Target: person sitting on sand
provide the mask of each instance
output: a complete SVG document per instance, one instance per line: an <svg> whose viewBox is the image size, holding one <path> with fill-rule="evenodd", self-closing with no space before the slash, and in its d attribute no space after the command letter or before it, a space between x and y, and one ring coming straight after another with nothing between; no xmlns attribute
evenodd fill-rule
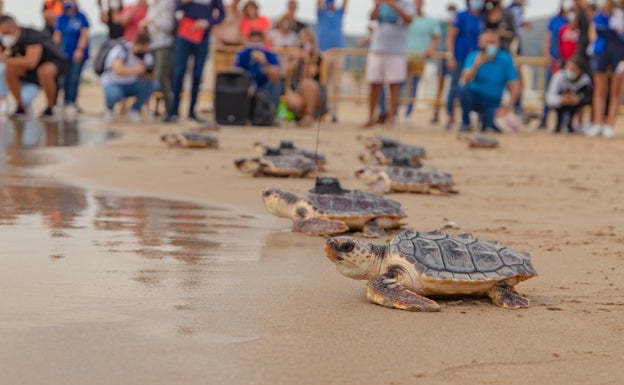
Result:
<svg viewBox="0 0 624 385"><path fill-rule="evenodd" d="M326 112L326 98L325 93L320 84L320 78L319 71L321 63L321 57L318 50L315 37L311 29L303 29L300 33L300 46L298 55L287 67L287 75L290 80L290 89L286 94L286 100L288 108L294 113L301 127L309 127L313 122L314 118L320 116Z"/></svg>
<svg viewBox="0 0 624 385"><path fill-rule="evenodd" d="M135 102L128 114L128 118L134 122L141 122L140 114L141 108L159 86L157 81L153 79L154 61L150 51L150 45L151 41L148 32L139 32L132 43L121 44L112 48L108 54L105 61L104 72L101 77L101 84L104 90L106 106L105 119L111 122L114 118L114 105L127 97L137 97Z"/></svg>
<svg viewBox="0 0 624 385"><path fill-rule="evenodd" d="M574 117L583 107L591 104L592 100L592 82L588 74L583 71L585 64L583 59L579 56L575 56L567 61L564 67L553 75L546 94L546 102L549 107L556 110L557 114L557 122L555 133L559 132L563 129L567 129L570 134L574 132L571 122Z"/></svg>
<svg viewBox="0 0 624 385"><path fill-rule="evenodd" d="M489 129L495 132L501 132L494 122L497 112L509 114L509 107L501 107L502 98L505 88L509 89L510 97L509 106L513 107L520 93L520 86L518 74L511 55L507 52L500 50L500 42L498 34L494 31L487 30L479 36L479 50L471 53L467 56L461 78L460 101L462 109L462 125L460 131L470 131L470 112L477 112L480 117L483 131Z"/></svg>
<svg viewBox="0 0 624 385"><path fill-rule="evenodd" d="M266 48L264 32L255 30L250 32L247 46L236 54L235 66L249 74L251 81L251 86L250 95L260 90L266 92L271 101L277 106L281 95L280 62L277 54Z"/></svg>

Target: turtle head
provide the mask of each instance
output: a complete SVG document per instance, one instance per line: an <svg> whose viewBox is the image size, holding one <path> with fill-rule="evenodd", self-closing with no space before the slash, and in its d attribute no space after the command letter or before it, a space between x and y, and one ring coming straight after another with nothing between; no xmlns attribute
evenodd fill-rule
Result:
<svg viewBox="0 0 624 385"><path fill-rule="evenodd" d="M379 274L380 262L386 257L388 247L384 245L378 246L353 237L343 236L328 239L324 249L329 259L336 264L337 270L342 274L350 278L357 279L368 279Z"/></svg>
<svg viewBox="0 0 624 385"><path fill-rule="evenodd" d="M364 167L356 170L355 175L357 178L366 184L369 184L378 181L384 181L384 172L370 167Z"/></svg>
<svg viewBox="0 0 624 385"><path fill-rule="evenodd" d="M259 171L262 165L261 159L258 156L253 158L241 158L234 161L235 166L242 172L254 175Z"/></svg>
<svg viewBox="0 0 624 385"><path fill-rule="evenodd" d="M265 188L262 193L262 199L269 212L280 217L291 218L295 217L295 209L296 204L299 200L299 197L291 193L282 190L278 188Z"/></svg>

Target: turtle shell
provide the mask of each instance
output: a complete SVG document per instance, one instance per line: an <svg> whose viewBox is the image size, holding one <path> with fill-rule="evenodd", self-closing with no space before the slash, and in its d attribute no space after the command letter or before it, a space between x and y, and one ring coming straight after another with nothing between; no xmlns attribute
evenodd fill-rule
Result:
<svg viewBox="0 0 624 385"><path fill-rule="evenodd" d="M439 230L425 233L408 230L394 237L390 244L390 254L406 260L418 272L431 279L438 280L469 281L498 281L517 276L524 279L537 275L531 263L529 254L508 247L498 242L481 240L470 234L462 234L456 235L447 233Z"/></svg>
<svg viewBox="0 0 624 385"><path fill-rule="evenodd" d="M266 155L262 157L273 170L286 172L289 171L306 170L313 171L315 168L315 162L308 158L298 155Z"/></svg>
<svg viewBox="0 0 624 385"><path fill-rule="evenodd" d="M371 194L358 190L343 190L343 192L336 193L318 194L313 192L309 192L303 197L319 215L339 217L381 216L405 217L407 216L399 202L384 197L379 195Z"/></svg>
<svg viewBox="0 0 624 385"><path fill-rule="evenodd" d="M434 168L425 166L419 167L408 167L390 166L385 169L386 172L391 181L402 184L409 185L419 185L426 184L436 186L451 186L455 185L453 178L450 174L441 171Z"/></svg>

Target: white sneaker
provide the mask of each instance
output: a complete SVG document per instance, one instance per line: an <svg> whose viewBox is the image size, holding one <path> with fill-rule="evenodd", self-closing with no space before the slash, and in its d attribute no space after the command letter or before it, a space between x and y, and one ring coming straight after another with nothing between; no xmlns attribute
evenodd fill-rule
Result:
<svg viewBox="0 0 624 385"><path fill-rule="evenodd" d="M592 125L585 133L586 136L589 137L597 137L601 135L603 130L603 127L599 125Z"/></svg>
<svg viewBox="0 0 624 385"><path fill-rule="evenodd" d="M602 130L602 134L604 138L612 138L616 136L614 129L610 126L604 126Z"/></svg>
<svg viewBox="0 0 624 385"><path fill-rule="evenodd" d="M106 109L104 113L104 121L108 123L110 123L114 121L115 120L114 111L109 109Z"/></svg>
<svg viewBox="0 0 624 385"><path fill-rule="evenodd" d="M139 111L134 110L130 110L127 114L127 119L134 123L140 123L141 121L141 116Z"/></svg>

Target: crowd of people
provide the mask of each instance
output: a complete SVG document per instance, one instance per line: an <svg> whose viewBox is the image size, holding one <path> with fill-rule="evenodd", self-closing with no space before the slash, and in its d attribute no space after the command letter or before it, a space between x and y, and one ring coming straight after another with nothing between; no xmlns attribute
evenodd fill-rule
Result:
<svg viewBox="0 0 624 385"><path fill-rule="evenodd" d="M202 122L196 110L201 80L212 42L218 50L233 46L238 49L234 66L249 76L250 94L263 93L276 106L282 102L302 126L308 126L319 116L329 113L333 122L338 121L338 103L327 95L339 95L344 62L343 55L323 55L329 50L346 47L343 26L349 0L317 0L317 27L313 30L297 17L297 0L286 0L284 13L275 20L263 15L256 0L231 0L225 5L222 0L139 0L125 7L122 0L98 0L100 21L107 26L109 40L97 54L89 50L90 22L75 0L43 0L43 31L24 27L0 8L0 110L6 111L8 93L12 95L16 105L14 116L25 115L36 93L43 91L47 103L41 117L53 117L57 105L80 112L78 92L85 62L91 58L105 95L106 119L113 120L125 113L131 121L140 121L147 107L166 122L178 122L185 76L191 77L190 99L186 116L190 120ZM450 4L446 21L440 22L427 15L425 0L374 0L370 16L370 37L362 44L368 46L366 77L370 90L366 128L380 122L392 126L399 113L401 94L411 100L405 107L406 118L412 113L425 61L438 60L438 99L441 99L447 77L450 83L446 100L447 128L457 127L461 131L474 130L474 112L479 118L479 129L500 132L497 117L522 113L522 77L515 60L522 53L523 35L532 25L524 20L524 0L466 0L466 9ZM544 45L549 85L544 97L544 111L539 128L546 128L550 110L557 111L556 131L584 132L589 136L612 137L621 99L621 83L624 76L624 2L617 0L562 0L559 13L550 20ZM435 103L432 123L439 123L441 103ZM455 114L457 103L462 108L461 123L456 123ZM327 68L325 82L321 85L320 66ZM433 58L435 52L444 52L444 60ZM286 57L275 51L290 50Z"/></svg>

